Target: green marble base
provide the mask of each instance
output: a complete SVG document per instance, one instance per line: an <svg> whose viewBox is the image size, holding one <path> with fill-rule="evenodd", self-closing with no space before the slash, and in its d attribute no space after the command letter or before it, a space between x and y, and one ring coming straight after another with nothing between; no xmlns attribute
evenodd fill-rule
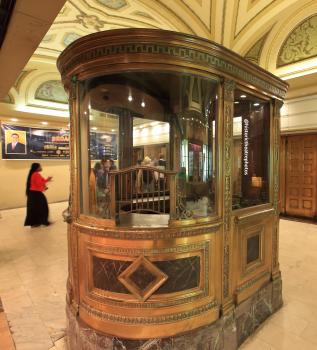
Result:
<svg viewBox="0 0 317 350"><path fill-rule="evenodd" d="M68 329L68 346L70 350L236 350L251 333L268 317L276 311L282 306L282 282L280 278L269 283L258 291L251 297L238 305L236 307L230 315L223 316L217 321L212 324L178 336L161 339L157 338L146 340L131 340L119 338L97 332L86 325L75 317L68 307L67 309Z"/></svg>

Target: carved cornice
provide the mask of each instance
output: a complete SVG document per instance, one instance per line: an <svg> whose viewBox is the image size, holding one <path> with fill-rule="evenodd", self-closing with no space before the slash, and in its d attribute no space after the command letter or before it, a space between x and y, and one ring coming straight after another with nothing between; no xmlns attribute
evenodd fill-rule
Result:
<svg viewBox="0 0 317 350"><path fill-rule="evenodd" d="M69 45L60 56L57 64L65 84L75 74L79 73L79 77L84 76L85 78L99 75L103 72L109 74L115 65L122 64L117 70L126 70L129 64L140 65L139 69L145 70L144 64L150 64L153 70L157 63L158 69L162 69L162 63L167 67L172 64L184 68L189 67L193 70L217 73L245 83L251 84L256 87L280 98L286 96L287 84L278 78L252 63L246 62L243 58L231 51L213 42L194 36L168 31L148 29L123 29L101 32L86 36ZM138 69L134 65L133 69Z"/></svg>

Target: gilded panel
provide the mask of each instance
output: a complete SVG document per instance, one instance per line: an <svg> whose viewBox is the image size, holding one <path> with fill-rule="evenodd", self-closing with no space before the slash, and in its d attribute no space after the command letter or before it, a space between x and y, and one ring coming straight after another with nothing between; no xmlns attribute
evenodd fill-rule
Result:
<svg viewBox="0 0 317 350"><path fill-rule="evenodd" d="M79 233L79 240L78 253L81 264L79 268L80 301L80 314L82 319L89 324L99 325L101 329L113 330L115 335L118 324L129 327L133 339L137 333L131 332L132 325L138 333L139 326L143 325L142 338L157 332L166 336L171 330L167 333L164 325L173 320L173 326L179 322L184 322L191 317L195 317L196 322L201 325L209 323L218 318L220 297L219 284L220 275L219 230L196 236L163 240L159 240L155 243L150 240L121 240L99 236L90 236L83 232ZM155 329L150 325L162 326L162 330Z"/></svg>
<svg viewBox="0 0 317 350"><path fill-rule="evenodd" d="M274 221L275 219L274 212L272 209L261 212L255 212L250 215L241 216L236 219L235 252L236 268L235 268L236 290L235 288L236 301L239 303L249 297L265 283L270 279L271 275L272 251L272 238L274 227ZM257 244L249 244L252 243L259 243Z"/></svg>

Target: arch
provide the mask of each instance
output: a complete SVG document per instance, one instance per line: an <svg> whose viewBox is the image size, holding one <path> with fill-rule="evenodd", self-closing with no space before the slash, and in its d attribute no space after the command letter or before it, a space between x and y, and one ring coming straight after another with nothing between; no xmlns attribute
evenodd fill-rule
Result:
<svg viewBox="0 0 317 350"><path fill-rule="evenodd" d="M307 18L297 25L284 41L279 51L277 59L277 68L281 67L301 61L305 60L309 58L317 56L317 14L314 15Z"/></svg>
<svg viewBox="0 0 317 350"><path fill-rule="evenodd" d="M50 81L46 81L39 86L36 90L35 95L34 94L35 99L47 101L52 102L67 104L68 102L68 98L61 81L57 80L48 80Z"/></svg>

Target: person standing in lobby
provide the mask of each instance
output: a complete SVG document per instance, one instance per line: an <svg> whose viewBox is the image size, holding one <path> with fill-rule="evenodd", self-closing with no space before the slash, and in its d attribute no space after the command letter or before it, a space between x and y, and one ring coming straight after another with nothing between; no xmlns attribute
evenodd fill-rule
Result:
<svg viewBox="0 0 317 350"><path fill-rule="evenodd" d="M26 187L27 203L27 213L25 221L24 226L39 227L37 226L43 225L47 226L51 223L48 220L49 210L47 200L43 192L47 189L46 184L47 182L51 181L52 177L43 178L40 173L43 169L39 163L32 163L28 176L27 181Z"/></svg>

